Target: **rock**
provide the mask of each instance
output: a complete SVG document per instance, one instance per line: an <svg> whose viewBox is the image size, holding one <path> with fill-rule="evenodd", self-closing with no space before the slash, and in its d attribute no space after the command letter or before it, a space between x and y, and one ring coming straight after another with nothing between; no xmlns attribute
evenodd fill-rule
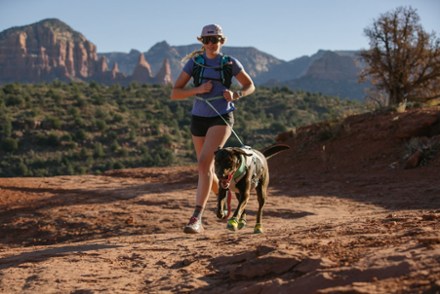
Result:
<svg viewBox="0 0 440 294"><path fill-rule="evenodd" d="M420 163L422 159L422 151L418 150L417 150L407 159L404 168L407 169L416 168Z"/></svg>
<svg viewBox="0 0 440 294"><path fill-rule="evenodd" d="M82 34L78 33L62 22L56 19L47 19L32 25L6 30L0 34L0 76L2 81L11 82L19 81L32 82L48 81L56 78L68 80L74 78L88 78L92 76L98 62L96 50L96 46L85 38Z"/></svg>
<svg viewBox="0 0 440 294"><path fill-rule="evenodd" d="M410 116L405 114L401 114L396 121L397 129L395 133L395 137L399 139L408 139L412 137L420 137L424 136L431 135L431 129L435 127L439 122L439 117L437 113L433 112L432 113L420 112Z"/></svg>
<svg viewBox="0 0 440 294"><path fill-rule="evenodd" d="M139 56L138 63L134 70L133 74L131 76L131 81L141 83L146 83L151 82L152 77L151 68L150 64L147 62L142 52Z"/></svg>
<svg viewBox="0 0 440 294"><path fill-rule="evenodd" d="M127 77L119 72L118 64L114 63L112 70L109 70L107 59L103 57L98 58L97 49L95 45L84 37L81 33L77 32L58 19L47 19L30 25L11 28L0 33L0 83L21 82L35 83L42 82L49 82L55 79L63 81L95 81L106 84L112 84L116 83L127 85L132 82L151 84L158 82L163 85L171 82L171 75L168 61L164 60L164 65L156 77L152 76L150 65L145 59L143 54L139 52L139 60L132 76Z"/></svg>
<svg viewBox="0 0 440 294"><path fill-rule="evenodd" d="M164 59L162 67L158 73L155 78L155 83L162 85L165 85L172 84L171 70L169 61L168 59Z"/></svg>

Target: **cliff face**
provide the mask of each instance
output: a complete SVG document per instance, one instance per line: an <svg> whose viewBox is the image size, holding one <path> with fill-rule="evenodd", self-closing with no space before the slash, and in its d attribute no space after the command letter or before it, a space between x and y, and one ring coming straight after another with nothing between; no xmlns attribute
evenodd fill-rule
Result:
<svg viewBox="0 0 440 294"><path fill-rule="evenodd" d="M171 76L171 69L170 64L168 59L164 59L163 64L160 70L154 79L155 79L155 83L160 84L172 84L173 82Z"/></svg>
<svg viewBox="0 0 440 294"><path fill-rule="evenodd" d="M151 67L149 63L146 60L143 54L140 54L138 60L137 66L135 68L131 77L132 80L137 82L140 83L148 83L149 79L150 81L152 77Z"/></svg>
<svg viewBox="0 0 440 294"><path fill-rule="evenodd" d="M352 57L346 56L342 56L334 52L329 51L325 51L322 55L322 57L317 60L310 65L305 75L307 77L325 80L330 80L334 81L343 80L352 80L357 78L357 74L359 70L355 63L355 61Z"/></svg>
<svg viewBox="0 0 440 294"><path fill-rule="evenodd" d="M56 19L47 19L37 23L21 27L11 28L0 33L0 83L17 82L36 82L49 81L56 79L68 81L73 80L95 80L106 84L119 83L129 83L133 81L139 81L152 82L151 72L136 73L136 77L126 76L117 71L117 65L110 71L106 58L98 58L96 46L85 38L81 33L75 31L64 23ZM139 60L138 67L147 64L145 60ZM138 76L145 73L149 76L143 77Z"/></svg>
<svg viewBox="0 0 440 294"><path fill-rule="evenodd" d="M82 34L74 31L69 27L60 21L55 19L48 19L35 24L17 28L12 28L1 33L0 36L0 77L5 81L19 81L34 82L50 80L54 78L65 79L85 79L94 76L98 59L95 45L87 40Z"/></svg>

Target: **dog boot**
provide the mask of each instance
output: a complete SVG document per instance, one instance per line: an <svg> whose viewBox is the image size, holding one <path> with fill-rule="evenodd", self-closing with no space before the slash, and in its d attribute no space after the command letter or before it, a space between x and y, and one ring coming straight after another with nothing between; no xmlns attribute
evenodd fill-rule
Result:
<svg viewBox="0 0 440 294"><path fill-rule="evenodd" d="M263 231L262 224L258 223L257 223L254 228L254 232L255 234L259 234L263 233Z"/></svg>
<svg viewBox="0 0 440 294"><path fill-rule="evenodd" d="M240 230L244 228L244 226L245 228L247 223L246 219L243 218L239 220L238 225L238 229Z"/></svg>
<svg viewBox="0 0 440 294"><path fill-rule="evenodd" d="M204 230L201 220L201 219L198 218L193 216L194 217L191 217L189 222L184 228L184 232L190 234L195 234L202 233Z"/></svg>
<svg viewBox="0 0 440 294"><path fill-rule="evenodd" d="M234 217L232 217L232 218L228 220L227 225L227 229L232 231L236 231L238 227L238 222L236 218Z"/></svg>

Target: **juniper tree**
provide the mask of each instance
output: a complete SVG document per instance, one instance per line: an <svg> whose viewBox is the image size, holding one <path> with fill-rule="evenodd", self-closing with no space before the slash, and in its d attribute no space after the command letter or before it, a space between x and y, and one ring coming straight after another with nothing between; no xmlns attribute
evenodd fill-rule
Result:
<svg viewBox="0 0 440 294"><path fill-rule="evenodd" d="M410 7L399 7L393 11L383 14L363 31L369 39L370 48L361 52L362 59L367 63L360 77L362 81L369 79L378 91L386 93L388 105L395 105L404 101L424 101L440 97L440 40L436 37L435 32L429 33L425 32L420 24L420 19L416 10Z"/></svg>

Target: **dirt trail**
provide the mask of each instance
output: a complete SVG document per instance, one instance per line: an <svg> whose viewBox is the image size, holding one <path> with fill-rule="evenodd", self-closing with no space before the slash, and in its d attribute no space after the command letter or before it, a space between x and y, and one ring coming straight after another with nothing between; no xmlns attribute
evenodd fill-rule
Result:
<svg viewBox="0 0 440 294"><path fill-rule="evenodd" d="M151 168L113 171L101 176L64 176L49 178L24 178L0 179L0 293L226 293L391 293L440 293L440 287L440 157L433 158L428 165L408 170L394 164L402 155L396 151L403 143L383 140L381 152L368 152L378 140L370 140L371 144L348 138L358 134L353 121L350 133L325 143L331 159L322 155L322 141L301 141L301 133L287 142L293 149L283 155L270 160L272 179L263 218L265 233L260 235L252 234L257 203L254 193L248 207L248 227L234 234L226 230L226 224L215 218L215 197L210 198L204 217L206 233L199 235L186 235L181 231L192 211L196 180L196 167ZM383 117L382 128L388 129L384 122L395 120Z"/></svg>

